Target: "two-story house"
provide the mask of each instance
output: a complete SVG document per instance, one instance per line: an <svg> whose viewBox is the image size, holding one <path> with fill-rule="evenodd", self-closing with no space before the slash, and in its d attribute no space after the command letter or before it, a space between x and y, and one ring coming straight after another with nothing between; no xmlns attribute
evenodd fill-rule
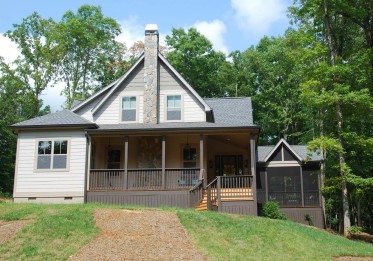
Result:
<svg viewBox="0 0 373 261"><path fill-rule="evenodd" d="M14 202L80 203L87 202L99 202L115 204L130 204L152 206L196 207L232 213L257 215L256 167L257 153L257 143L260 127L253 124L251 98L202 98L196 92L159 52L159 38L157 25L147 25L145 32L145 52L124 75L86 100L76 104L70 109L32 119L10 126L18 135L14 189Z"/></svg>

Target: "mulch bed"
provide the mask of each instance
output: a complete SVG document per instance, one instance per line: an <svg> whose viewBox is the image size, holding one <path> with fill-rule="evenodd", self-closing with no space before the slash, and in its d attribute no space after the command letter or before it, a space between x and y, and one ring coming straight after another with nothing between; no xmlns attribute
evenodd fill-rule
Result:
<svg viewBox="0 0 373 261"><path fill-rule="evenodd" d="M196 248L191 241L186 231L179 221L176 213L163 211L144 211L126 210L96 209L94 216L96 224L102 231L87 245L82 248L73 256L68 260L85 260L89 261L100 260L208 260Z"/></svg>

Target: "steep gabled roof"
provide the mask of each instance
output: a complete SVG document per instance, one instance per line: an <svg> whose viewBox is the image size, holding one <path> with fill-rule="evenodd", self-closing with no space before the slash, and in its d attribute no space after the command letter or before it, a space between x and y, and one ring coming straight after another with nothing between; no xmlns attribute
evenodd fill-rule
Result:
<svg viewBox="0 0 373 261"><path fill-rule="evenodd" d="M169 131L176 130L202 130L225 129L247 129L260 130L259 126L253 124L251 98L247 97L240 98L208 98L204 99L213 112L214 116L214 122L167 122L155 124L134 123L128 124L124 123L118 124L99 124L99 128L91 131L93 132L118 131L160 131L165 130Z"/></svg>
<svg viewBox="0 0 373 261"><path fill-rule="evenodd" d="M98 97L98 96L103 95L106 91L106 95L92 108L92 113L95 114L95 113L107 100L117 89L120 85L135 69L144 59L144 54L142 54L140 58L136 61L126 73L113 82L107 86L103 88L98 92L86 100L82 102L77 106L71 109L74 112L83 107L91 101Z"/></svg>
<svg viewBox="0 0 373 261"><path fill-rule="evenodd" d="M283 145L301 162L306 161L322 161L323 159L319 152L312 152L309 156L307 149L307 145L290 145L283 139L282 139L274 146L258 146L258 162L267 162L279 147Z"/></svg>
<svg viewBox="0 0 373 261"><path fill-rule="evenodd" d="M101 97L105 91L106 93L104 97L94 106L92 110L92 114L95 114L109 98L120 86L131 74L141 63L144 59L144 53L131 67L125 74L109 85L104 88L100 91L71 109L74 112L83 107L91 101L97 97L101 95ZM211 110L210 106L208 105L188 83L177 71L159 52L158 57L175 75L185 86L196 99L203 105L206 112Z"/></svg>
<svg viewBox="0 0 373 261"><path fill-rule="evenodd" d="M161 60L176 76L186 87L192 94L204 107L205 112L210 111L211 111L211 109L210 107L202 98L189 84L177 71L163 56L162 54L158 53L158 56Z"/></svg>
<svg viewBox="0 0 373 261"><path fill-rule="evenodd" d="M89 128L93 128L97 127L97 125L72 112L69 110L65 110L57 112L38 117L18 123L11 125L11 128L15 130L20 129L43 128L57 127L60 128L73 128L78 127Z"/></svg>

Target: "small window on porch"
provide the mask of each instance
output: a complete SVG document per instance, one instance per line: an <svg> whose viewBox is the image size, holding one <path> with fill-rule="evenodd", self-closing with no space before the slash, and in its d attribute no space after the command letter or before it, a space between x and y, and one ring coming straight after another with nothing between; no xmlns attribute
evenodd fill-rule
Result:
<svg viewBox="0 0 373 261"><path fill-rule="evenodd" d="M136 107L137 109L136 102L136 97L134 96L127 96L122 98L122 121L127 122L132 122L136 121Z"/></svg>
<svg viewBox="0 0 373 261"><path fill-rule="evenodd" d="M190 146L188 143L183 149L183 168L196 168L197 164L197 149L194 147L190 147Z"/></svg>
<svg viewBox="0 0 373 261"><path fill-rule="evenodd" d="M107 161L107 169L120 169L120 167L121 151L118 149L110 149L108 150Z"/></svg>
<svg viewBox="0 0 373 261"><path fill-rule="evenodd" d="M181 120L181 95L173 95L171 96L167 96L167 120L170 121L177 121Z"/></svg>

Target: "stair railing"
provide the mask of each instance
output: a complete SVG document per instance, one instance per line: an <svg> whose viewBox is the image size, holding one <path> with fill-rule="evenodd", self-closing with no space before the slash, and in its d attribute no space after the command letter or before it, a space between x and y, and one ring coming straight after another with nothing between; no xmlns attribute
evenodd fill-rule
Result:
<svg viewBox="0 0 373 261"><path fill-rule="evenodd" d="M206 186L207 192L207 206L208 210L213 210L213 205L216 205L218 212L221 205L221 201L226 199L241 198L252 198L253 196L252 187L253 177L248 175L242 176L218 176L210 183Z"/></svg>
<svg viewBox="0 0 373 261"><path fill-rule="evenodd" d="M213 203L217 201L218 197L217 188L219 186L217 186L219 178L218 176L217 178L216 178L206 186L207 194L207 208L208 210L212 210Z"/></svg>
<svg viewBox="0 0 373 261"><path fill-rule="evenodd" d="M195 186L190 189L189 192L189 203L190 207L194 207L196 206L202 201L203 197L203 186L204 176L205 170L203 169L200 170L200 174L198 180L198 181Z"/></svg>

